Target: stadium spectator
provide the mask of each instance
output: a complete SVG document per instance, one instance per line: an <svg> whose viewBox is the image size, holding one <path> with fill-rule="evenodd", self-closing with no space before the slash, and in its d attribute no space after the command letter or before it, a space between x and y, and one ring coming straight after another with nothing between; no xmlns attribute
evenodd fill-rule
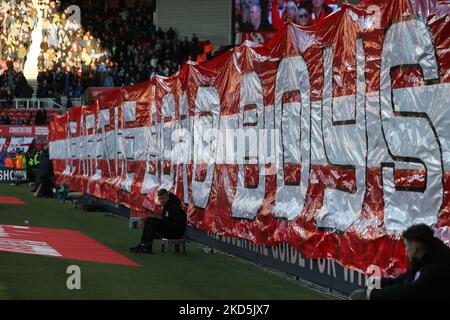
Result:
<svg viewBox="0 0 450 320"><path fill-rule="evenodd" d="M39 198L43 197L45 198L52 197L53 179L53 173L54 175L52 160L50 160L49 155L48 146L41 150L40 162L39 173L39 178L40 184L36 192L37 192L36 196Z"/></svg>
<svg viewBox="0 0 450 320"><path fill-rule="evenodd" d="M10 122L9 118L7 114L3 113L0 118L0 125L9 125L10 123Z"/></svg>
<svg viewBox="0 0 450 320"><path fill-rule="evenodd" d="M16 98L32 98L33 90L31 86L29 85L22 72L18 72L15 77L14 90L14 94Z"/></svg>
<svg viewBox="0 0 450 320"><path fill-rule="evenodd" d="M239 15L236 20L239 26L238 28L238 32L241 31L247 31L251 30L250 17L250 5L245 4L241 4L241 8L239 11Z"/></svg>
<svg viewBox="0 0 450 320"><path fill-rule="evenodd" d="M293 1L289 1L286 6L286 22L292 22L296 23L297 21L297 19L298 9L296 5Z"/></svg>
<svg viewBox="0 0 450 320"><path fill-rule="evenodd" d="M285 10L286 8L286 4L285 0L272 0L271 9L271 19L272 25L275 30L279 30L283 25L285 20L286 20L286 14Z"/></svg>
<svg viewBox="0 0 450 320"><path fill-rule="evenodd" d="M265 17L262 16L262 12L261 7L259 4L252 4L250 8L250 21L252 29L252 31L258 31L269 30L272 28L271 27L268 23Z"/></svg>
<svg viewBox="0 0 450 320"><path fill-rule="evenodd" d="M8 153L6 156L5 161L5 167L10 169L14 169L15 167L15 165L12 156L11 158L11 154Z"/></svg>
<svg viewBox="0 0 450 320"><path fill-rule="evenodd" d="M16 169L22 169L26 168L26 159L25 155L23 151L18 151L16 155L16 159L15 166Z"/></svg>
<svg viewBox="0 0 450 320"><path fill-rule="evenodd" d="M409 227L403 234L406 251L411 263L411 268L405 273L396 278L385 278L381 279L381 289L369 289L357 290L351 294L351 299L358 300L378 300L419 299L431 299L436 300L449 298L450 278L450 248L445 245L442 241L434 236L433 229L423 223Z"/></svg>
<svg viewBox="0 0 450 320"><path fill-rule="evenodd" d="M35 119L35 125L46 125L48 121L47 116L46 110L39 109L36 114Z"/></svg>
<svg viewBox="0 0 450 320"><path fill-rule="evenodd" d="M30 147L27 151L25 155L26 161L26 174L27 180L33 182L34 180L33 170L32 170L34 166L34 148L32 147Z"/></svg>
<svg viewBox="0 0 450 320"><path fill-rule="evenodd" d="M331 13L332 13L332 9L325 3L325 0L312 0L311 3L312 5L310 10L311 14L311 21L313 25L317 24L318 23Z"/></svg>
<svg viewBox="0 0 450 320"><path fill-rule="evenodd" d="M73 106L72 102L70 98L68 98L66 102L66 110L68 110L73 107Z"/></svg>
<svg viewBox="0 0 450 320"><path fill-rule="evenodd" d="M14 97L23 98L31 98L32 96L33 90L26 80L22 72L18 72L13 69L13 63L7 63L7 68L0 76L0 100L4 100L11 101ZM1 107L11 107L13 103L1 103Z"/></svg>
<svg viewBox="0 0 450 320"><path fill-rule="evenodd" d="M302 26L307 26L311 24L310 19L310 14L306 5L302 3L302 4L299 5L297 13L297 19L296 23Z"/></svg>
<svg viewBox="0 0 450 320"><path fill-rule="evenodd" d="M1 152L0 153L0 168L6 168L5 163L6 154Z"/></svg>
<svg viewBox="0 0 450 320"><path fill-rule="evenodd" d="M176 239L181 238L184 234L186 226L187 218L185 211L181 208L181 201L173 194L164 189L158 190L158 201L163 207L162 217L150 217L146 219L140 243L136 247L130 248L130 251L138 253L152 253L152 244L154 239L161 237L172 239Z"/></svg>
<svg viewBox="0 0 450 320"><path fill-rule="evenodd" d="M30 191L34 193L35 192L36 192L40 184L39 176L40 168L40 151L33 147L30 147L29 152L29 164L27 167L27 173L28 181L33 182L33 187Z"/></svg>

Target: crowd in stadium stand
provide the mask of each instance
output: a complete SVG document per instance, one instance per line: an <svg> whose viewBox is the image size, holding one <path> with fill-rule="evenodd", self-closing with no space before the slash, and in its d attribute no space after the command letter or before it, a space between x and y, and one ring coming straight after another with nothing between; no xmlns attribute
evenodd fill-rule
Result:
<svg viewBox="0 0 450 320"><path fill-rule="evenodd" d="M26 80L22 72L15 70L11 62L7 64L7 69L3 70L0 70L0 108L8 108L12 107L12 100L15 98L32 98L33 90Z"/></svg>
<svg viewBox="0 0 450 320"><path fill-rule="evenodd" d="M167 76L176 72L183 61L190 59L201 62L211 58L213 48L210 43L202 43L194 33L191 39L178 39L176 32L171 28L165 32L155 27L152 20L156 2L149 0L139 0L128 7L129 1L120 0L117 7L109 6L107 2L96 1L78 3L81 10L81 24L65 9L72 3L62 0L40 0L44 4L43 17L43 37L38 64L39 71L36 98L58 98L62 96L77 98L81 96L86 88L93 86L109 87L134 84L150 79L154 74ZM2 20L0 39L0 107L11 107L13 98L31 98L34 92L23 76L23 68L31 42L31 32L38 22L37 12L31 0L12 0L1 2L0 16Z"/></svg>
<svg viewBox="0 0 450 320"><path fill-rule="evenodd" d="M22 72L31 41L31 32L34 28L37 22L37 12L31 1L21 0L10 1L2 1L0 4L0 18L1 22L0 29L0 100L10 101L14 98L31 98L33 92L31 87L28 84ZM7 107L12 104L9 102L1 102L0 107Z"/></svg>
<svg viewBox="0 0 450 320"><path fill-rule="evenodd" d="M6 70L6 61L15 61L14 69L22 72L31 41L31 33L38 21L37 15L37 11L34 7L32 2L28 0L5 0L0 3L0 19L2 22L0 28L0 64L3 70Z"/></svg>
<svg viewBox="0 0 450 320"><path fill-rule="evenodd" d="M339 0L292 0L288 1L284 0L235 0L235 6L234 10L235 20L235 32L244 32L263 31L278 30L287 22L292 22L304 26L314 25L318 23L331 13L338 9Z"/></svg>
<svg viewBox="0 0 450 320"><path fill-rule="evenodd" d="M213 53L213 44L201 42L194 33L191 38L179 39L175 31L171 28L165 32L156 28L152 20L156 2L149 0L138 0L130 6L126 0L120 0L117 6L110 6L107 2L93 1L79 3L81 11L81 21L77 21L72 13L66 11L71 1L57 0L41 0L45 5L43 12L43 37L38 64L39 68L37 98L51 98L58 99L63 96L70 98L79 98L88 87L108 87L128 85L148 80L155 74L167 76L177 71L181 63L189 59L199 62L203 62L211 58ZM0 68L0 100L10 101L15 97L30 98L33 92L23 76L22 70L31 40L31 32L37 21L36 10L30 0L2 1L1 10L3 21L0 39L2 48ZM291 21L301 25L316 24L337 8L337 0L236 0L235 15L242 29L257 30L265 28L277 31L283 23ZM11 103L1 102L0 107L11 106ZM262 6L266 12L266 17L261 11Z"/></svg>
<svg viewBox="0 0 450 320"><path fill-rule="evenodd" d="M47 11L44 15L45 27L43 31L43 39L39 61L40 74L38 80L39 85L37 97L55 97L61 95L66 95L70 98L80 97L85 89L91 86L109 87L134 84L150 79L155 74L167 76L177 71L181 62L188 59L200 60L196 57L205 54L201 49L199 39L193 34L191 41L186 38L179 40L175 31L171 28L165 32L160 29L156 29L152 21L154 9L154 1L142 0L127 8L125 1L120 1L118 8L109 7L106 2L96 1L80 6L82 26L71 20L63 9L68 6L57 1L50 1ZM212 54L210 49L206 54Z"/></svg>

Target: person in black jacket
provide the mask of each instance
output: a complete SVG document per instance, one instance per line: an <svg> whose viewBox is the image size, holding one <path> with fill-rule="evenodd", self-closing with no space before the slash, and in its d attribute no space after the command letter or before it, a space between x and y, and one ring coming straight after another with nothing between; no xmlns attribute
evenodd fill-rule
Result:
<svg viewBox="0 0 450 320"><path fill-rule="evenodd" d="M38 198L45 197L45 198L52 197L53 193L52 191L53 185L53 177L54 177L52 160L50 159L49 154L48 145L41 152L41 156L39 172L40 184L39 191L37 196Z"/></svg>
<svg viewBox="0 0 450 320"><path fill-rule="evenodd" d="M434 233L432 228L424 224L410 226L403 234L407 254L411 262L411 268L405 273L395 278L382 278L380 282L382 288L376 289L367 288L353 292L350 298L353 300L394 300L417 299L450 299L450 248L445 245L440 239L434 237Z"/></svg>
<svg viewBox="0 0 450 320"><path fill-rule="evenodd" d="M186 226L187 218L185 211L181 208L181 202L174 194L170 193L165 189L160 189L157 194L159 203L163 205L162 217L150 217L146 219L140 243L136 247L130 248L130 251L138 253L152 253L152 244L154 239L159 238L163 238L176 239L181 238L184 234Z"/></svg>

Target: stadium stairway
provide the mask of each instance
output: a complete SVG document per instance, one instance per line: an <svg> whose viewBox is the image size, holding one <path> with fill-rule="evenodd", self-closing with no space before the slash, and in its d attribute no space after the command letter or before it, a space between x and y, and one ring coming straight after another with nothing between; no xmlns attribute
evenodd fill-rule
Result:
<svg viewBox="0 0 450 320"><path fill-rule="evenodd" d="M32 41L27 57L24 67L24 75L30 85L33 89L33 97L37 96L36 95L38 85L37 81L38 71L38 59L40 54L41 48L40 48L43 37L42 33L43 25L43 20L42 9L37 0L32 0L33 3L37 11L38 16L38 20L37 24L32 32Z"/></svg>

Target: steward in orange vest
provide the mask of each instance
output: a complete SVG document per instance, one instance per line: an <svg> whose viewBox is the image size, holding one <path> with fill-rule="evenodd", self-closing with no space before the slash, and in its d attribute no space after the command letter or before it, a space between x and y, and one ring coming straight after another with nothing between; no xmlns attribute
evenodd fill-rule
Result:
<svg viewBox="0 0 450 320"><path fill-rule="evenodd" d="M8 154L5 159L5 166L10 169L14 169L14 163L12 159L9 154Z"/></svg>

